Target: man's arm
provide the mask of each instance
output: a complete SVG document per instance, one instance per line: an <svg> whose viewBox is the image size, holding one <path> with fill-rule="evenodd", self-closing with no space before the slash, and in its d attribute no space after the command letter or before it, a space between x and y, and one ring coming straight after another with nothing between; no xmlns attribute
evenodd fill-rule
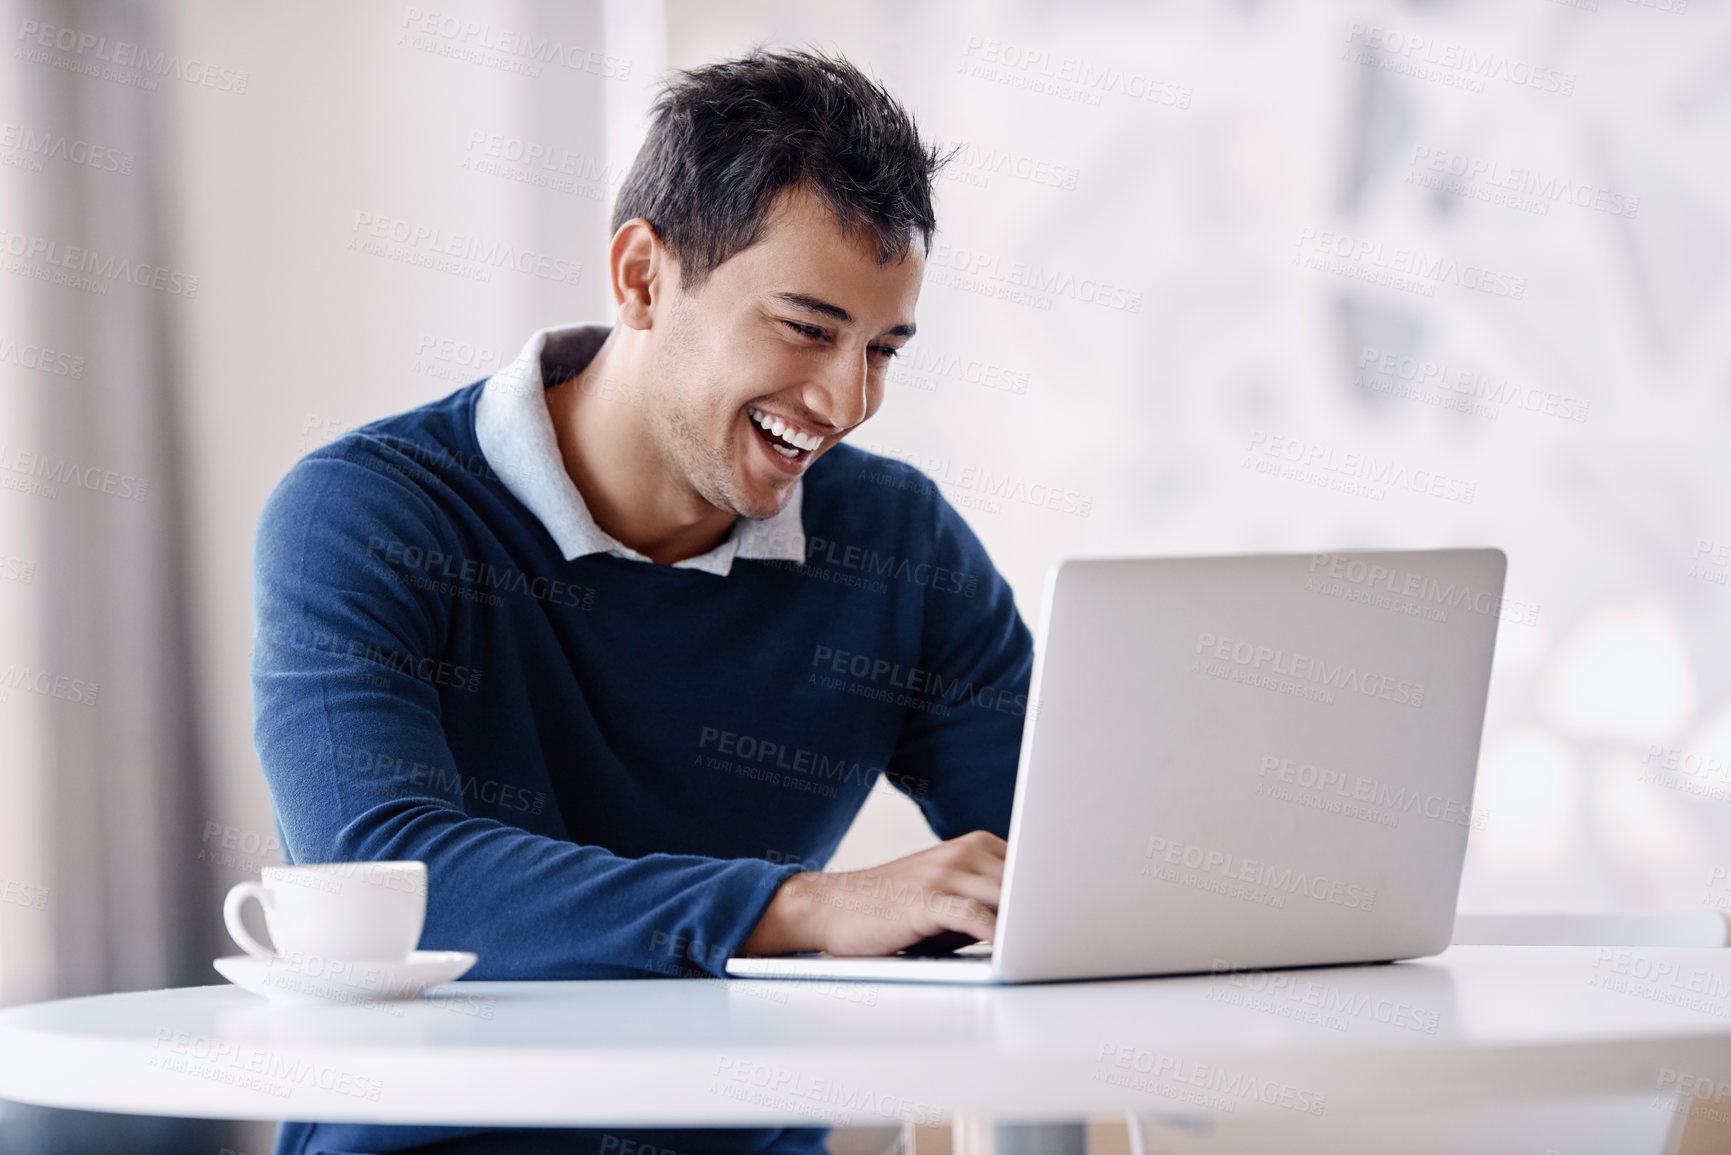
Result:
<svg viewBox="0 0 1731 1155"><path fill-rule="evenodd" d="M406 859L426 862L430 892L422 947L473 950L480 956L473 978L524 979L628 976L645 972L720 974L792 867L755 860L655 854L633 859L467 812L459 778L497 780L500 767L457 765L441 725L441 687L450 694L455 680L416 676L443 660L451 604L443 595L394 580L388 568L367 557L368 541L410 541L458 552L443 518L418 486L378 467L379 457L357 440L336 454L302 460L272 495L260 520L255 552L255 646L252 665L256 743L292 862ZM448 768L449 777L387 772L384 766ZM563 830L554 815L540 820L547 831Z"/></svg>
<svg viewBox="0 0 1731 1155"><path fill-rule="evenodd" d="M920 651L909 663L924 671L931 691L923 708L908 711L885 777L918 804L941 844L866 871L800 873L781 886L743 949L759 955L823 949L838 955L887 955L943 931L957 931L985 941L994 935L1018 758L1032 667L1032 639L1016 608L1012 592L969 527L929 481L932 533L924 563L930 566Z"/></svg>

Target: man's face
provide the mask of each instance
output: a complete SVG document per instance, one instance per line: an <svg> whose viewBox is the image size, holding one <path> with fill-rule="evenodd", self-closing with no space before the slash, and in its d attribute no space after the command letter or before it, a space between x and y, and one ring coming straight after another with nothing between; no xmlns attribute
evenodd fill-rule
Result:
<svg viewBox="0 0 1731 1155"><path fill-rule="evenodd" d="M809 464L878 410L893 353L911 336L925 261L916 239L904 257L880 266L867 240L846 237L824 203L802 189L781 196L757 243L727 259L692 293L672 283L654 325L655 378L663 395L652 398L649 412L657 447L669 463L709 505L760 520L780 512Z"/></svg>

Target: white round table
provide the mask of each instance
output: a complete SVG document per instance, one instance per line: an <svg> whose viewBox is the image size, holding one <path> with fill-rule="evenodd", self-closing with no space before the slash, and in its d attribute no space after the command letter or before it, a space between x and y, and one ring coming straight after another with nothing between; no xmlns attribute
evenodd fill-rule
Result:
<svg viewBox="0 0 1731 1155"><path fill-rule="evenodd" d="M0 1010L0 1097L54 1107L215 1118L560 1126L929 1123L965 1113L1008 1121L1073 1120L1111 1110L1306 1114L1490 1104L1524 1099L1665 1092L1667 1079L1731 1079L1731 950L1459 946L1432 960L1392 965L997 988L730 980L451 983L423 1002L277 1007L229 985L71 999Z"/></svg>

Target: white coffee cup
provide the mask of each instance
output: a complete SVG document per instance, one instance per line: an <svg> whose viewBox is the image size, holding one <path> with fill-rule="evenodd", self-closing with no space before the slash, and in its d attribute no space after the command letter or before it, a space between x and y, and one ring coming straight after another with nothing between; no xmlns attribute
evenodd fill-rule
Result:
<svg viewBox="0 0 1731 1155"><path fill-rule="evenodd" d="M223 913L229 934L248 954L263 959L311 957L329 961L403 962L418 945L424 924L427 898L426 866L419 861L388 861L263 867L260 882L242 882L231 888L225 899ZM243 923L240 910L249 897L259 899L274 950L254 940Z"/></svg>

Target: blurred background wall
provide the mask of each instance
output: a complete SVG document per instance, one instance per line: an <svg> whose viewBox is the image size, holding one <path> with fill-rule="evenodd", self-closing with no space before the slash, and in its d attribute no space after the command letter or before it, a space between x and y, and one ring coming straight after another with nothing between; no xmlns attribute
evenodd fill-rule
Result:
<svg viewBox="0 0 1731 1155"><path fill-rule="evenodd" d="M601 272L613 188L634 154L659 77L760 44L838 51L886 83L955 159L945 171L916 340L892 372L889 401L855 441L924 466L976 528L1036 625L1044 567L1059 554L1499 545L1510 559L1462 909L1628 911L1730 905L1731 745L1731 11L1723 0L1388 0L1093 3L731 0L238 4L202 0L6 2L0 95L0 1003L215 980L221 892L277 858L270 806L249 737L250 541L262 501L297 457L354 426L430 400L503 367L535 328L611 318ZM878 862L931 840L911 803L876 792L834 865ZM100 1150L103 1122L0 1106L0 1141ZM256 1129L185 1132L180 1150L269 1141Z"/></svg>

